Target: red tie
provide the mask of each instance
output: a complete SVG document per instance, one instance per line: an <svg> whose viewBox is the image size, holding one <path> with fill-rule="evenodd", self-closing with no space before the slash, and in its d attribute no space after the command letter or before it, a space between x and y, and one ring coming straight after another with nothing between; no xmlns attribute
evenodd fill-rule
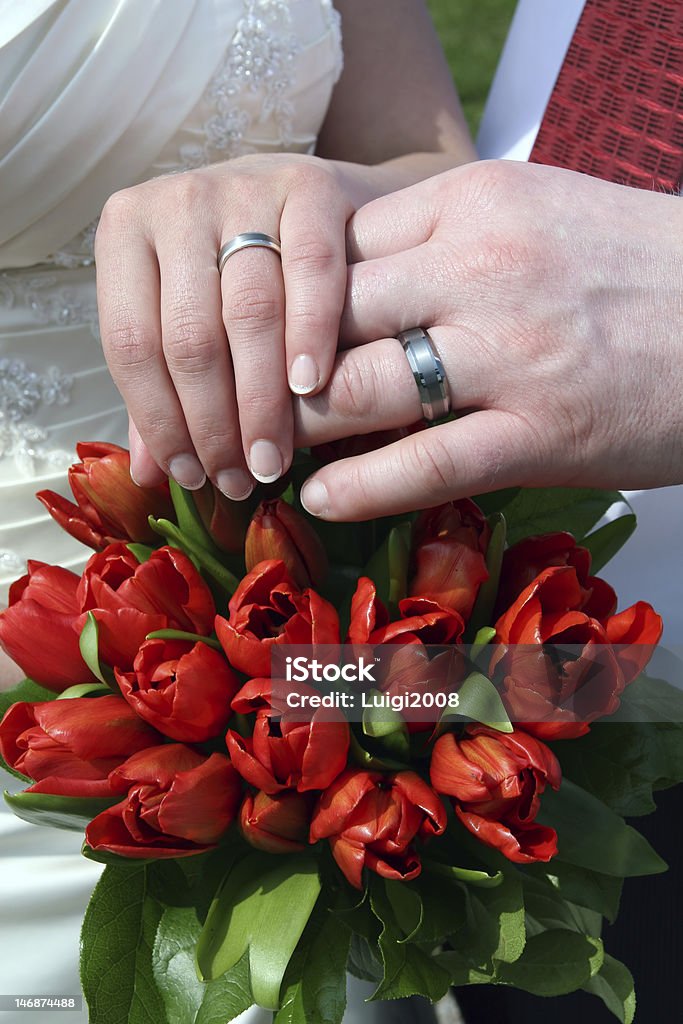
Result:
<svg viewBox="0 0 683 1024"><path fill-rule="evenodd" d="M534 162L569 168L600 178L637 187L678 192L683 180L683 0L587 0L546 110L530 159Z"/></svg>

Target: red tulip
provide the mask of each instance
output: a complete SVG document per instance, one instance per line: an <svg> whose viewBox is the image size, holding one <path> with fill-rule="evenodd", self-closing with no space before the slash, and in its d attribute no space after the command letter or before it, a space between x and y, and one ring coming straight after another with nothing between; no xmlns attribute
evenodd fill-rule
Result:
<svg viewBox="0 0 683 1024"><path fill-rule="evenodd" d="M18 702L11 706L0 723L0 753L11 767L37 782L29 790L68 796L109 796L112 792L108 779L109 773L134 753L159 742L160 736L141 720L121 697L112 695L93 698L77 698L34 703Z"/></svg>
<svg viewBox="0 0 683 1024"><path fill-rule="evenodd" d="M442 645L456 643L460 640L464 629L464 621L459 613L430 599L419 597L404 598L399 603L400 618L391 623L387 610L377 596L375 584L366 577L360 577L351 604L350 624L347 635L347 643L358 645L372 644L421 643L427 645Z"/></svg>
<svg viewBox="0 0 683 1024"><path fill-rule="evenodd" d="M95 850L105 850L130 858L169 858L201 853L215 847L234 819L241 797L241 781L225 755L214 753L207 757L181 744L168 744L149 748L135 754L109 775L112 791L127 794L121 802L99 814L86 828L86 843Z"/></svg>
<svg viewBox="0 0 683 1024"><path fill-rule="evenodd" d="M78 443L77 452L82 461L69 468L68 479L76 504L49 489L38 492L37 496L60 526L82 543L99 551L110 543L120 540L155 544L159 539L148 524L148 517L167 518L174 513L167 483L151 488L138 487L130 477L130 453L117 445L100 442Z"/></svg>
<svg viewBox="0 0 683 1024"><path fill-rule="evenodd" d="M229 554L242 554L249 520L249 507L245 501L233 501L224 496L209 480L199 491L193 492L194 502L204 526L214 542L221 550Z"/></svg>
<svg viewBox="0 0 683 1024"><path fill-rule="evenodd" d="M557 836L553 829L534 823L546 784L558 790L561 780L560 767L553 753L541 742L519 730L511 734L502 734L483 726L474 726L467 729L463 738L459 739L452 733L443 734L437 741L432 752L430 775L432 784L438 792L452 797L457 816L466 828L485 844L499 849L511 862L522 863L550 860L557 852Z"/></svg>
<svg viewBox="0 0 683 1024"><path fill-rule="evenodd" d="M79 577L65 569L31 560L28 564L28 573L12 585L9 592L9 607L0 613L0 645L10 658L18 664L28 677L51 690L60 692L74 684L94 681L94 677L81 658L78 636L73 628L80 611L77 599Z"/></svg>
<svg viewBox="0 0 683 1024"><path fill-rule="evenodd" d="M134 660L134 671L127 673L116 671L116 678L123 696L139 716L170 738L187 743L198 743L209 739L224 731L231 713L230 703L239 687L239 681L230 668L223 654L200 642L196 643L180 640L154 639L144 642Z"/></svg>
<svg viewBox="0 0 683 1024"><path fill-rule="evenodd" d="M496 624L496 637L490 667L502 682L503 698L509 713L527 731L543 739L575 738L587 732L591 721L617 711L625 685L645 666L661 633L662 621L648 604L640 603L622 614L599 621L586 612L586 593L573 566L555 566L542 571L522 593ZM625 644L642 646L613 647L611 641L618 642L622 637ZM561 652L568 644L572 655Z"/></svg>
<svg viewBox="0 0 683 1024"><path fill-rule="evenodd" d="M270 795L292 788L300 792L325 789L346 766L350 738L349 725L343 715L330 709L321 709L314 712L308 721L301 721L301 712L286 712L276 722L273 710L263 709L257 712L252 737L246 738L231 730L227 733L226 740L231 760L238 772L246 781Z"/></svg>
<svg viewBox="0 0 683 1024"><path fill-rule="evenodd" d="M325 550L315 530L306 518L285 501L279 499L261 502L254 514L247 533L245 547L246 568L250 572L259 562L275 559L283 561L292 580L301 588L320 585L324 579L328 568Z"/></svg>
<svg viewBox="0 0 683 1024"><path fill-rule="evenodd" d="M616 594L606 581L590 575L591 556L588 549L578 546L573 536L565 531L528 537L509 548L504 554L497 600L496 618L504 613L544 569L556 566L569 566L575 569L577 578L582 591L578 610L584 611L586 615L603 622L616 611L617 601Z"/></svg>
<svg viewBox="0 0 683 1024"><path fill-rule="evenodd" d="M289 790L272 796L262 792L245 796L240 813L240 823L243 836L255 848L271 853L288 853L306 848L308 838L311 804L310 797Z"/></svg>
<svg viewBox="0 0 683 1024"><path fill-rule="evenodd" d="M229 602L229 619L217 616L215 624L216 632L230 662L237 670L251 676L269 676L271 671L271 653L275 645L339 644L339 626L337 613L333 606L311 589L301 590L295 585L283 561L264 561L245 576Z"/></svg>
<svg viewBox="0 0 683 1024"><path fill-rule="evenodd" d="M490 537L490 529L483 514L476 504L467 498L423 511L414 525L412 557L413 568L409 594L429 599L444 607L455 610L466 620L470 615L481 584L487 579L486 554Z"/></svg>
<svg viewBox="0 0 683 1024"><path fill-rule="evenodd" d="M78 599L83 615L76 625L82 629L86 611L92 611L99 624L100 655L103 661L124 671L131 670L138 651L148 634L159 629L174 628L208 636L212 631L215 607L210 590L188 557L173 547L164 547L153 553L147 562L140 564L124 544L113 544L100 553L93 555L86 565L78 590Z"/></svg>
<svg viewBox="0 0 683 1024"><path fill-rule="evenodd" d="M444 833L446 826L446 810L437 795L417 774L407 771L391 775L348 769L321 796L314 812L310 830L311 843L328 837L334 858L350 884L359 889L363 889L362 872L365 866L387 879L412 880L420 873L421 863L413 845L416 838L426 838Z"/></svg>

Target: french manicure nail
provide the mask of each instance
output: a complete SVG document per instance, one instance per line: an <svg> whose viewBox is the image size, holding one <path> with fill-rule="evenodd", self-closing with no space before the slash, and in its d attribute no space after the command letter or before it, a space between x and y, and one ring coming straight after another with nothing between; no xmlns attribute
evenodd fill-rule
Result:
<svg viewBox="0 0 683 1024"><path fill-rule="evenodd" d="M252 491L254 487L254 483L247 473L240 469L233 469L229 470L223 470L217 473L215 480L217 486L222 493L231 500L240 501L246 499Z"/></svg>
<svg viewBox="0 0 683 1024"><path fill-rule="evenodd" d="M278 448L271 440L260 439L252 443L249 454L249 467L253 476L262 483L272 483L281 476L283 467L281 454Z"/></svg>
<svg viewBox="0 0 683 1024"><path fill-rule="evenodd" d="M169 473L180 486L187 490L199 490L206 481L206 475L202 466L196 456L189 454L182 454L173 457L168 464Z"/></svg>
<svg viewBox="0 0 683 1024"><path fill-rule="evenodd" d="M313 391L318 384L320 379L320 372L317 364L314 358L308 354L300 354L294 360L290 368L289 381L290 390L297 394L304 395Z"/></svg>
<svg viewBox="0 0 683 1024"><path fill-rule="evenodd" d="M305 510L314 516L319 516L323 514L328 510L329 504L329 496L326 486L319 480L314 478L309 480L302 489L300 495L300 501Z"/></svg>

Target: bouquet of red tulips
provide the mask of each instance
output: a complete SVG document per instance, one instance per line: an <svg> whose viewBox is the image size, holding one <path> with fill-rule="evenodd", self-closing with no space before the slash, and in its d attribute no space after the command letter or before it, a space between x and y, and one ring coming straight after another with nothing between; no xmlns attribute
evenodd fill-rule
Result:
<svg viewBox="0 0 683 1024"><path fill-rule="evenodd" d="M82 926L82 981L93 1024L125 1020L195 1024L230 1020L254 1003L273 1011L276 1024L339 1024L344 1013L347 970L375 984L374 1000L422 995L436 1002L454 985L494 982L553 997L581 988L597 994L623 1023L633 1021L635 1001L629 970L604 952L600 924L615 918L624 877L664 871L666 865L625 818L653 810L652 791L683 780L682 700L674 686L644 674L663 628L656 612L643 601L619 612L613 588L594 574L630 535L636 523L630 514L593 529L619 494L584 490L506 491L374 523L332 525L311 521L298 502L298 486L316 462L303 452L278 491L262 488L249 502L231 503L210 486L192 495L173 484L142 490L130 481L128 452L108 444L83 444L69 478L75 503L49 491L38 495L60 526L94 550L81 575L35 561L11 589L9 606L0 616L0 643L28 677L1 699L0 754L28 788L6 798L16 814L36 824L84 830L83 855L106 865Z"/></svg>

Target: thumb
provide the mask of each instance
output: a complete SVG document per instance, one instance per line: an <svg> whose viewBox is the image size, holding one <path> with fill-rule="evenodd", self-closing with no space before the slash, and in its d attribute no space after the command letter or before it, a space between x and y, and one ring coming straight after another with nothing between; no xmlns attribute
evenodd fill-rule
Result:
<svg viewBox="0 0 683 1024"><path fill-rule="evenodd" d="M358 521L430 507L452 500L513 486L523 485L540 474L530 437L521 420L510 414L495 410L486 410L418 432L376 451L328 465L309 478L301 492L302 505L311 514L330 521Z"/></svg>

